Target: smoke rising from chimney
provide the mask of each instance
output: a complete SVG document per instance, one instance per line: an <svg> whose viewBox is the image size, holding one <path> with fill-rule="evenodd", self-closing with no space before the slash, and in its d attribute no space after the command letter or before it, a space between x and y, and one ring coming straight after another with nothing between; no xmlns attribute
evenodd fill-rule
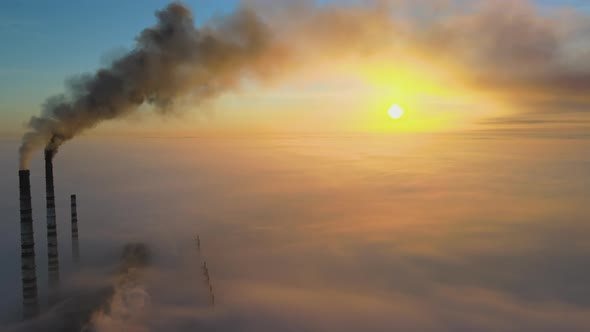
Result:
<svg viewBox="0 0 590 332"><path fill-rule="evenodd" d="M95 73L69 80L66 93L47 98L40 115L31 118L20 148L20 169L27 169L32 152L44 147L54 155L62 144L103 121L117 118L135 111L142 105L149 104L162 113L169 112L178 98L193 97L198 103L239 87L244 80L261 83L283 77L294 68L321 66L349 56L378 55L395 63L404 59L424 58L443 69L448 67L469 87L492 92L527 111L540 113L562 109L554 104L575 106L570 111L587 110L589 105L590 70L581 54L588 54L590 50L585 38L587 13L572 13L566 18L554 13L546 14L534 2L509 0L497 1L474 0L472 5L465 7L463 1L418 0L414 1L386 0L369 0L353 4L333 4L315 5L313 1L277 1L270 5L265 0L260 7L241 7L229 16L217 17L200 28L195 27L192 12L181 3L175 2L155 14L158 22L140 33L132 50Z"/></svg>
<svg viewBox="0 0 590 332"><path fill-rule="evenodd" d="M96 73L78 78L69 82L66 93L48 98L43 105L41 115L32 117L28 125L29 130L23 137L20 149L20 169L27 169L32 152L43 147L54 155L62 144L86 130L94 127L102 121L114 119L137 110L140 105L148 103L167 113L176 97L190 95L199 100L203 100L238 86L244 76L259 78L266 75L269 68L261 59L273 55L270 32L253 11L243 8L232 15L209 24L199 29L195 27L192 14L186 6L175 2L155 14L159 22L154 26L143 30L136 39L136 44L133 50L113 62L109 67L100 69Z"/></svg>

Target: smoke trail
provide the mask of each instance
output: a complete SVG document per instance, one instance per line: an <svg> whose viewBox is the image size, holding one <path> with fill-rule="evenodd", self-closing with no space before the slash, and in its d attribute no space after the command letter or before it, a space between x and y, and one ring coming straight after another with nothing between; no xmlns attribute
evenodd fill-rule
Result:
<svg viewBox="0 0 590 332"><path fill-rule="evenodd" d="M253 11L243 8L232 15L198 29L195 26L192 14L188 8L179 3L172 3L163 10L156 13L158 21L155 26L143 30L136 40L136 45L132 51L115 61L109 67L98 70L95 74L84 76L69 82L66 93L48 98L43 105L41 115L32 117L28 125L29 130L23 137L20 149L20 169L27 169L32 152L45 146L54 156L62 144L86 130L94 127L102 121L113 119L137 110L138 106L149 103L164 113L169 110L174 99L189 94L199 100L213 97L224 91L237 87L245 74L254 78L262 78L270 70L261 59L275 54L270 32Z"/></svg>
<svg viewBox="0 0 590 332"><path fill-rule="evenodd" d="M20 149L20 168L27 169L32 152L44 146L54 155L64 142L106 120L114 119L135 111L142 105L149 104L164 113L169 112L177 98L192 96L198 102L239 87L245 78L255 82L264 82L282 77L294 68L320 66L351 56L379 55L402 67L404 58L424 57L441 68L450 70L471 88L488 90L530 112L561 112L563 106L571 112L586 112L589 106L590 70L585 55L590 54L588 35L588 15L578 11L565 16L545 12L532 1L503 0L493 1L474 0L467 7L463 1L417 0L369 0L344 4L317 4L313 1L275 1L270 7L265 0L260 7L240 7L234 14L214 20L196 29L191 11L181 3L173 3L156 13L157 24L140 32L132 51L95 73L69 81L66 93L48 98L42 108L41 115L31 118Z"/></svg>

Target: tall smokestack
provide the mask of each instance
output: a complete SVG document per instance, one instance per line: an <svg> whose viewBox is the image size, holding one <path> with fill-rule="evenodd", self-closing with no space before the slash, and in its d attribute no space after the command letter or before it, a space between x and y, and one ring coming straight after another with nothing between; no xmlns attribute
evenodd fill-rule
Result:
<svg viewBox="0 0 590 332"><path fill-rule="evenodd" d="M34 235L32 213L30 182L30 174L29 170L19 170L19 177L20 201L21 249L21 271L23 298L23 314L25 319L33 317L39 313L37 282L36 271L34 241Z"/></svg>
<svg viewBox="0 0 590 332"><path fill-rule="evenodd" d="M56 223L55 200L53 174L53 164L52 164L54 152L46 148L45 153L46 190L47 210L47 233L48 255L48 262L49 280L50 292L55 292L59 282L59 262L58 251L57 228Z"/></svg>
<svg viewBox="0 0 590 332"><path fill-rule="evenodd" d="M71 197L71 225L72 247L72 255L74 264L79 264L79 260L80 256L79 251L78 228L77 209L76 195L72 194Z"/></svg>

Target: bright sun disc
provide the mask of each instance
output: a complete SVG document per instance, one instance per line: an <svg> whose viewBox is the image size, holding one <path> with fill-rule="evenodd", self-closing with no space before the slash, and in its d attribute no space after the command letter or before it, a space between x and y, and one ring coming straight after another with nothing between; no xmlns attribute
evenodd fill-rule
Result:
<svg viewBox="0 0 590 332"><path fill-rule="evenodd" d="M398 105L396 104L394 104L388 111L389 116L394 119L398 119L401 118L404 113L403 109Z"/></svg>

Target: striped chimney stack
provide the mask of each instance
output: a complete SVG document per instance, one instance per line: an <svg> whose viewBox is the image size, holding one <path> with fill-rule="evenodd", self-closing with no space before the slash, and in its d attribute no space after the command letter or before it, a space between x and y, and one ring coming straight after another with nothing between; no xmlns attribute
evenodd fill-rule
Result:
<svg viewBox="0 0 590 332"><path fill-rule="evenodd" d="M72 247L72 255L74 263L78 265L80 256L79 251L78 229L77 208L76 195L72 194L71 197L71 225Z"/></svg>
<svg viewBox="0 0 590 332"><path fill-rule="evenodd" d="M35 258L34 239L30 183L30 174L29 170L19 170L19 177L20 201L21 249L21 271L23 298L23 314L25 319L36 316L39 312L37 282Z"/></svg>
<svg viewBox="0 0 590 332"><path fill-rule="evenodd" d="M57 235L54 188L53 173L53 166L52 162L53 158L53 152L49 150L45 150L45 161L46 183L47 215L48 260L49 282L50 289L55 289L59 283L59 267L58 246Z"/></svg>

